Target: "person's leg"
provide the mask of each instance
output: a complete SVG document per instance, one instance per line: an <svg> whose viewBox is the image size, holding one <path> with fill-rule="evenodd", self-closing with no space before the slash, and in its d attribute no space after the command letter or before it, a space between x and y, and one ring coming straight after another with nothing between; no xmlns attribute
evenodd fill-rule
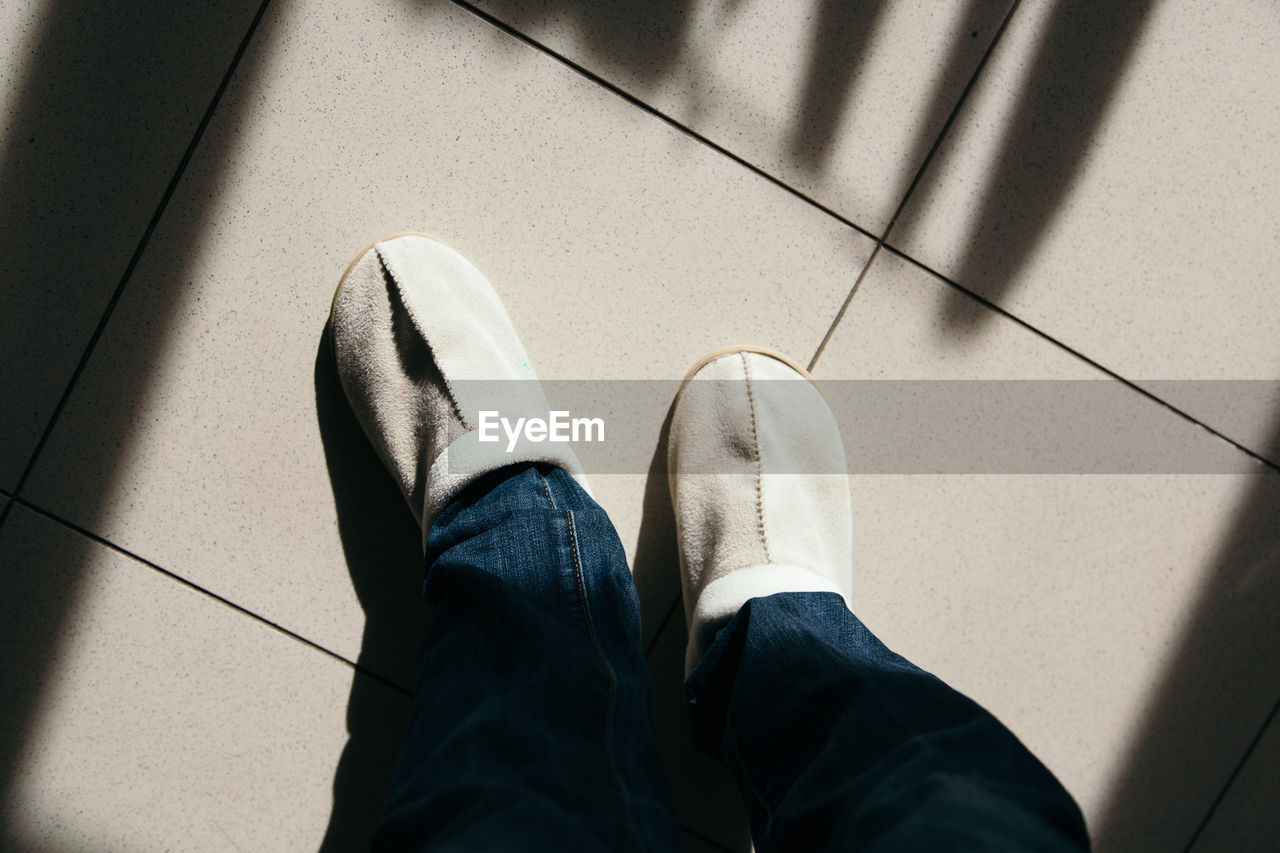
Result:
<svg viewBox="0 0 1280 853"><path fill-rule="evenodd" d="M410 729L399 762L374 850L512 851L517 850L672 850L675 844L674 809L658 755L648 672L641 650L638 603L621 544L603 510L561 469L525 466L493 472L467 489L437 516L428 535L428 595L438 606L423 647Z"/></svg>
<svg viewBox="0 0 1280 853"><path fill-rule="evenodd" d="M428 594L438 605L421 653L412 719L375 847L393 851L634 850L671 849L676 830L670 795L658 761L647 669L641 650L636 595L621 546L605 513L586 493L580 463L564 443L487 441L481 426L486 415L548 418L547 400L498 295L480 272L456 252L427 236L405 235L373 244L350 265L336 291L329 320L337 371L352 410L423 528Z"/></svg>
<svg viewBox="0 0 1280 853"><path fill-rule="evenodd" d="M716 352L695 366L677 399L671 422L668 460L689 632L687 694L698 745L723 760L737 779L749 812L757 851L1087 849L1087 832L1077 806L1053 776L988 712L887 649L854 616L848 607L853 559L848 475L839 430L825 401L806 372L779 354L756 351Z"/></svg>
<svg viewBox="0 0 1280 853"><path fill-rule="evenodd" d="M722 759L736 779L747 806L757 851L868 851L1017 850L1074 851L1088 849L1087 833L1078 807L1052 774L986 710L883 646L834 593L781 593L748 601L721 630L685 685L698 747Z"/></svg>

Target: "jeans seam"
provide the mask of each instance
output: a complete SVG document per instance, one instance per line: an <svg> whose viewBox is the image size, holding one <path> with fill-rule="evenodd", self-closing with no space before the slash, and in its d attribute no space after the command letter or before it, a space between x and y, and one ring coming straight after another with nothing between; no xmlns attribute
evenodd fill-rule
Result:
<svg viewBox="0 0 1280 853"><path fill-rule="evenodd" d="M613 747L613 711L616 698L616 674L596 635L585 588L585 580L582 571L575 525L572 510L566 510L565 514L568 521L570 542L580 606L592 644L605 667L608 677L608 696L605 711L605 749L609 765L622 797L624 814L627 826L638 850L644 850L644 845L631 811L631 800L626 783L617 765Z"/></svg>
<svg viewBox="0 0 1280 853"><path fill-rule="evenodd" d="M556 509L555 503L550 491L548 482L545 476L541 472L537 472L540 478L547 501L548 501L549 509L554 510Z"/></svg>

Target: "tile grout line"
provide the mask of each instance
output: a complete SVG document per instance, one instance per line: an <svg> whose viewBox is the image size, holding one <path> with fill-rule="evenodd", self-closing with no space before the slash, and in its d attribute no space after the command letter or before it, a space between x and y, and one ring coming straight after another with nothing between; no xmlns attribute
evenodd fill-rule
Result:
<svg viewBox="0 0 1280 853"><path fill-rule="evenodd" d="M464 0L451 0L455 4L517 39L553 58L595 83L643 110L862 234L877 241L873 249L806 368L812 372L881 250L885 248L899 257L936 276L955 289L1086 362L1116 380L1244 453L1260 464L1280 472L1280 467L1071 347L886 243L888 238L936 154L1021 2L1015 0L913 179L889 222L879 237L776 177L564 56ZM1184 849L1189 851L1208 824L1229 789L1280 710L1280 701L1276 702ZM646 658L652 652L679 605L681 596L677 595L667 609L645 653ZM722 845L681 825L681 829L701 842L723 849Z"/></svg>
<svg viewBox="0 0 1280 853"><path fill-rule="evenodd" d="M1252 457L1255 461L1279 471L1278 466L1011 313L986 300L887 243L891 231L942 142L965 99L1021 0L1016 0L1005 19L882 235L877 238L869 231L751 163L556 52L462 0L452 2L556 60L604 88L867 237L877 242L808 366L812 371L882 248L933 274L960 292L1017 323ZM164 213L271 0L263 0L255 16L137 246L14 489L13 495L0 489L0 500L8 501L0 515L0 527L16 503L69 530L149 568L170 579L339 662L409 697L409 690L316 643L79 526L42 509L19 497L35 464L103 332ZM1277 700L1184 848L1192 849L1280 710ZM678 593L663 617L645 656L652 651L680 604ZM681 824L681 830L701 842L722 850L730 849Z"/></svg>
<svg viewBox="0 0 1280 853"><path fill-rule="evenodd" d="M1021 3L1015 0L1002 21L991 42L913 179L881 236L876 235L764 170L627 92L623 89L465 0L450 0L457 6L562 64L646 112L865 236L876 240L876 244L808 364L807 370L812 372L881 250L885 249L934 275L981 304L1014 321L1201 428L1267 467L1280 472L1280 465L1249 449L1039 329L978 295L889 244L888 237L936 154ZM662 622L664 628L679 600L678 596Z"/></svg>
<svg viewBox="0 0 1280 853"><path fill-rule="evenodd" d="M1280 713L1280 700L1279 698L1270 711L1259 730L1252 739L1215 798L1184 848L1184 853L1189 853L1208 825L1242 770L1271 725Z"/></svg>
<svg viewBox="0 0 1280 853"><path fill-rule="evenodd" d="M871 254L809 362L807 370L811 373L847 311L857 291L863 282L872 264L886 243L889 236L950 130L1013 17L1020 5L1021 0L1014 0L978 64L905 192L900 202L874 247Z"/></svg>
<svg viewBox="0 0 1280 853"><path fill-rule="evenodd" d="M349 667L355 671L373 679L394 690L407 696L413 695L410 690L383 676L307 638L175 573L136 553L57 515L20 498L13 498L13 505L18 505L68 530L152 570L165 577L297 642Z"/></svg>
<svg viewBox="0 0 1280 853"><path fill-rule="evenodd" d="M265 618L230 600L192 582L127 549L24 500L14 498L13 502L34 513L70 531L154 571L159 574L284 636L347 666L356 672L372 679L400 694L412 699L413 691L301 635ZM701 842L721 850L731 850L700 833L681 824L679 828ZM678 595L663 621L664 626L671 616L680 600Z"/></svg>
<svg viewBox="0 0 1280 853"><path fill-rule="evenodd" d="M1280 464L1252 450L1146 389L1072 347L930 267L890 245L886 245L887 251L929 273L960 293L1001 316L1010 320L1138 393L1250 457L1257 463L1280 474Z"/></svg>
<svg viewBox="0 0 1280 853"><path fill-rule="evenodd" d="M808 373L812 374L821 355L847 312L856 293L859 289L884 245L883 235L877 241L825 334L808 363L806 369Z"/></svg>
<svg viewBox="0 0 1280 853"><path fill-rule="evenodd" d="M707 147L859 233L871 239L877 239L873 233L779 178L658 109L601 76L476 6L466 0L449 0L456 6L560 63L583 77Z"/></svg>
<svg viewBox="0 0 1280 853"><path fill-rule="evenodd" d="M1015 322L1167 409L1274 471L1280 472L1280 464L1250 449L1082 353L926 265L888 243L892 231L954 122L1020 5L1021 0L1015 0L1002 22L929 152L925 158L833 321L808 364L807 371L812 372L881 250L885 249L940 279L953 288L987 308Z"/></svg>
<svg viewBox="0 0 1280 853"><path fill-rule="evenodd" d="M158 225L187 169L202 138L257 30L271 0L262 0L252 20L197 127L194 134L144 231L91 336L56 405L13 490L13 500L0 513L0 526L5 521L13 504L18 503L24 487L52 433L111 318Z"/></svg>

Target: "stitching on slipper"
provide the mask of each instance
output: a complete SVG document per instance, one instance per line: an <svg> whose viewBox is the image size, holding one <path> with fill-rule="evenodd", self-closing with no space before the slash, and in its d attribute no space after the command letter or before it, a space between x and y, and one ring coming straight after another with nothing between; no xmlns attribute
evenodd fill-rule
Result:
<svg viewBox="0 0 1280 853"><path fill-rule="evenodd" d="M750 372L745 353L739 352L740 358L743 366L753 433L753 440L756 451L755 457L755 473L756 505L758 529L766 563L773 563L768 546L763 509L762 474L762 463L754 397L752 389Z"/></svg>

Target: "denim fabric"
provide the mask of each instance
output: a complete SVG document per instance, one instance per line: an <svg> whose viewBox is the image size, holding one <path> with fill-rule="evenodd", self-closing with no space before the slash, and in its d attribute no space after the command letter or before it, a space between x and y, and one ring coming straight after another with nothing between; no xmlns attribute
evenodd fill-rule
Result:
<svg viewBox="0 0 1280 853"><path fill-rule="evenodd" d="M694 738L698 747L722 759L735 778L750 815L752 835L758 853L777 851L1077 851L1089 848L1085 824L1076 804L1049 771L990 713L887 648L831 593L784 593L749 601L721 631L685 684Z"/></svg>
<svg viewBox="0 0 1280 853"><path fill-rule="evenodd" d="M500 470L472 484L437 516L428 534L426 595L437 604L421 655L410 730L400 756L374 849L389 851L600 851L675 850L676 830L671 794L657 751L649 676L641 648L638 600L620 541L603 510L562 469L528 466Z"/></svg>
<svg viewBox="0 0 1280 853"><path fill-rule="evenodd" d="M641 649L637 598L618 538L604 512L560 469L527 465L497 471L471 485L438 515L428 534L426 594L438 605L421 653L411 727L403 747L374 849L388 851L592 851L675 850L676 826L670 792L658 756L647 667ZM695 742L724 761L740 784L758 851L1079 850L1089 847L1079 808L1051 775L990 713L887 649L831 593L785 593L750 601L724 626L686 684Z"/></svg>

